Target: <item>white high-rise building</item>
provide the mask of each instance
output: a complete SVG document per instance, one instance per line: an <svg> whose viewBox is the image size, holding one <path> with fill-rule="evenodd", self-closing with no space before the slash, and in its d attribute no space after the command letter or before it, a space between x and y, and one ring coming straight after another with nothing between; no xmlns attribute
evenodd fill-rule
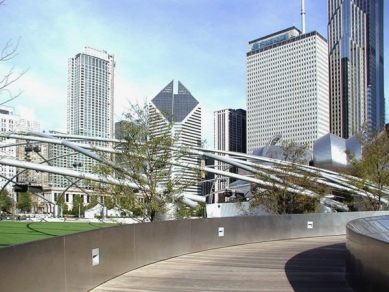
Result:
<svg viewBox="0 0 389 292"><path fill-rule="evenodd" d="M13 108L5 106L0 106L0 117L1 121L0 128L1 132L5 132L14 133L15 127L19 121L19 116L15 115ZM16 158L16 146L7 147L8 144L16 144L16 140L13 138L7 139L9 138L2 137L0 140L0 146L5 146L0 148L0 156L10 158ZM16 168L12 166L2 165L1 163L0 168L0 188L4 187L8 180L14 178L16 173ZM8 184L5 188L11 193L13 184Z"/></svg>
<svg viewBox="0 0 389 292"><path fill-rule="evenodd" d="M114 104L114 66L115 68L114 56L102 51L87 47L83 52L68 60L67 111L67 130L68 134L75 135L110 139L114 137L113 102ZM49 145L48 154L50 158L57 157L61 157L53 161L53 164L59 167L73 168L73 165L80 165L76 169L85 172L91 172L91 168L96 163L82 155L63 156L73 151L60 145ZM50 174L49 177L50 185L54 187L66 188L69 184L69 180L60 175ZM107 146L102 142L89 142L94 146Z"/></svg>
<svg viewBox="0 0 389 292"><path fill-rule="evenodd" d="M16 156L18 160L30 161L31 162L38 163L42 161L42 157L47 160L47 143L31 142L27 141L28 144L22 145L27 142L24 140L17 140L17 143L23 144L17 147ZM33 132L41 132L41 125L39 121L35 120L35 117L33 113L33 109L29 108L23 108L17 110L19 115L17 124L15 126L15 131L24 133ZM18 176L18 182L27 184L43 186L47 186L48 182L48 173L39 172L28 170L18 169L17 171L21 173Z"/></svg>
<svg viewBox="0 0 389 292"><path fill-rule="evenodd" d="M294 27L286 29L249 42L248 51L246 59L247 95L246 99L247 105L247 153L251 154L256 149L267 145L274 135L281 135L284 140L311 144L316 140L329 132L328 50L326 40L316 31L304 34Z"/></svg>
<svg viewBox="0 0 389 292"><path fill-rule="evenodd" d="M74 58L70 58L68 62L68 84L67 125L68 134L106 138L113 138L114 132L114 122L113 118L114 100L114 66L115 68L114 56L109 54L105 51L101 51L88 47L86 47L84 52L76 55Z"/></svg>
<svg viewBox="0 0 389 292"><path fill-rule="evenodd" d="M35 115L34 110L33 108L25 107L18 107L17 110L19 116L19 120L16 126L15 130L18 132L26 132L24 133L31 132L40 132L41 130L41 123L35 119Z"/></svg>
<svg viewBox="0 0 389 292"><path fill-rule="evenodd" d="M114 138L114 71L115 65L114 56L106 52L89 47L85 47L84 52L78 54L74 57L68 60L67 110L67 133L73 135L110 139ZM74 185L71 185L74 181L62 176L54 174L49 174L49 183L50 189L47 194L56 200L63 197L66 204L71 208L75 197L79 195L84 203L89 203L89 197L86 193L88 187L81 180ZM50 158L58 157L52 162L55 166L77 170L83 172L91 172L95 161L80 154L74 155L72 150L61 145L49 144L48 154ZM92 141L87 143L93 146L107 146L106 142L94 142ZM79 141L76 143L83 143Z"/></svg>
<svg viewBox="0 0 389 292"><path fill-rule="evenodd" d="M201 105L193 96L190 92L182 83L178 81L178 93L175 95L173 89L174 85L174 81L171 81L164 89L151 100L149 107L150 115L157 112L165 117L167 123L172 121L172 135L178 136L174 146L178 147L201 147ZM178 167L174 168L173 172L184 172L183 178L190 180L196 175L194 170ZM200 163L197 157L182 157L180 162L184 164L198 164ZM187 191L193 194L200 195L201 188L197 185L188 187ZM165 125L157 125L158 128L153 129L162 131L164 126Z"/></svg>

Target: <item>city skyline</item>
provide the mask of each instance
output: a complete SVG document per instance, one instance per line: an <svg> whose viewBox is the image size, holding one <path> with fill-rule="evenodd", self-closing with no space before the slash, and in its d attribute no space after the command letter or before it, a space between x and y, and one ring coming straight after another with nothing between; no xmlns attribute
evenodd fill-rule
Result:
<svg viewBox="0 0 389 292"><path fill-rule="evenodd" d="M21 105L35 108L35 119L41 122L43 130L51 130L66 131L66 90L67 60L87 46L107 51L114 55L117 64L115 78L115 121L118 121L129 100L133 102L150 101L166 83L173 79L178 79L188 86L202 105L203 113L203 139L207 139L207 146L213 147L213 112L225 108L246 108L246 99L245 58L248 41L294 25L300 29L301 0L261 2L249 1L243 3L227 0L180 2L169 0L156 1L151 5L138 1L94 1L86 0L77 2L77 6L71 1L53 1L49 0L34 2L23 0L8 0L0 8L0 27L3 33L0 41L0 45L5 45L9 39L16 41L20 36L19 55L9 63L3 64L0 73L14 66L17 72L30 69L14 86L12 90L23 89L23 94L8 105L17 108ZM316 1L306 0L306 31L316 30L327 39L327 0ZM388 32L385 31L385 60L384 67L388 68ZM384 95L389 96L387 86ZM387 15L388 5L383 12ZM385 18L385 28L388 22ZM387 73L384 81L388 80Z"/></svg>

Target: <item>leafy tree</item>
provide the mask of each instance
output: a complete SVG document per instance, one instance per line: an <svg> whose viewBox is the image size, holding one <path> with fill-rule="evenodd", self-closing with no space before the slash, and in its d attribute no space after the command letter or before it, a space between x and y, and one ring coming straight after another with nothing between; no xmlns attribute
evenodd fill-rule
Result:
<svg viewBox="0 0 389 292"><path fill-rule="evenodd" d="M24 193L18 193L18 197L17 208L24 211L30 212L31 210L32 205L31 194L28 192Z"/></svg>
<svg viewBox="0 0 389 292"><path fill-rule="evenodd" d="M69 210L68 211L68 206L65 202L65 200L64 195L61 195L57 201L56 203L60 208L62 210L63 214L68 214Z"/></svg>
<svg viewBox="0 0 389 292"><path fill-rule="evenodd" d="M74 199L73 200L73 204L72 208L71 213L76 216L81 216L83 213L84 215L85 207L83 203L80 195L75 195Z"/></svg>
<svg viewBox="0 0 389 292"><path fill-rule="evenodd" d="M287 142L283 141L280 147L280 151L270 154L290 163L273 164L271 167L266 167L266 172L262 167L258 169L257 178L267 183L262 185L252 184L251 191L252 195L251 199L251 208L260 207L272 214L284 214L307 213L316 212L319 204L320 197L324 194L328 192L327 188L318 183L318 175L313 167L310 171L306 171L300 166L309 164L310 156L308 154L309 144L298 144L294 142Z"/></svg>
<svg viewBox="0 0 389 292"><path fill-rule="evenodd" d="M99 154L105 159L104 163L98 165L94 171L105 177L113 176L120 181L120 185L108 185L93 183L94 190L111 197L106 199L105 204L117 207L127 214L142 222L159 220L156 213L163 213L167 211L167 204L177 201L178 195L191 185L197 183L198 177L197 172L189 179L185 178L181 169L177 165L182 158L191 155L182 147L176 147L177 136L172 134L173 123L168 121L163 115L154 111L150 112L147 106L131 105L129 111L124 115L124 119L116 131L116 137L121 141L116 147L115 155ZM134 183L136 187L130 188L128 182Z"/></svg>
<svg viewBox="0 0 389 292"><path fill-rule="evenodd" d="M0 211L5 212L10 212L10 211L12 208L12 202L10 197L8 191L4 189L0 194Z"/></svg>
<svg viewBox="0 0 389 292"><path fill-rule="evenodd" d="M367 210L379 210L383 209L382 200L389 198L389 193L386 189L389 185L389 138L387 132L372 131L365 127L365 130L359 135L357 137L361 144L362 148L362 154L360 158L350 151L346 151L349 162L353 168L351 174L360 179L353 179L353 184L365 193L366 195L362 197L362 203Z"/></svg>
<svg viewBox="0 0 389 292"><path fill-rule="evenodd" d="M96 196L90 196L90 200L86 207L86 210L92 209L94 207L98 204L98 200Z"/></svg>
<svg viewBox="0 0 389 292"><path fill-rule="evenodd" d="M187 219L193 217L203 217L204 215L205 207L205 203L200 203L197 207L193 208L189 207L182 202L178 202L175 211L175 218L180 219Z"/></svg>

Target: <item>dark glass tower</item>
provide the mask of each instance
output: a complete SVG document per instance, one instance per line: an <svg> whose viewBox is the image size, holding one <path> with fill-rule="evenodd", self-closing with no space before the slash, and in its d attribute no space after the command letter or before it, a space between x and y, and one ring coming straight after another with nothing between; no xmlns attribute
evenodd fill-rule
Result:
<svg viewBox="0 0 389 292"><path fill-rule="evenodd" d="M214 142L216 150L220 150L231 151L235 152L246 153L247 149L246 144L247 137L246 132L246 111L242 109L225 109L225 110L214 111L214 136L215 140Z"/></svg>
<svg viewBox="0 0 389 292"><path fill-rule="evenodd" d="M358 3L367 16L367 95L368 105L367 118L371 123L374 128L384 129L385 121L385 108L384 85L384 50L383 46L384 42L384 28L383 24L384 10L384 0L369 0L371 1L363 0L365 1L359 0Z"/></svg>
<svg viewBox="0 0 389 292"><path fill-rule="evenodd" d="M367 123L371 129L383 129L385 119L384 74L383 66L384 62L383 49L383 0L328 0L328 35L329 57L330 103L330 132L344 138L348 138L360 130L362 125Z"/></svg>
<svg viewBox="0 0 389 292"><path fill-rule="evenodd" d="M178 80L178 93L174 95L173 89L174 81L171 81L159 94L152 99L152 103L169 121L174 123L181 122L199 105L199 102L193 97L188 89ZM199 124L197 125L201 125L201 120L198 120Z"/></svg>
<svg viewBox="0 0 389 292"><path fill-rule="evenodd" d="M246 118L246 111L242 109L225 109L214 112L214 148L217 150L246 153L247 149L247 141ZM214 164L216 169L229 171L233 173L238 173L238 169L220 161L215 161ZM227 178L223 180L217 180L215 183L215 191L223 190L236 179ZM215 198L215 202L223 201L223 198L218 195Z"/></svg>

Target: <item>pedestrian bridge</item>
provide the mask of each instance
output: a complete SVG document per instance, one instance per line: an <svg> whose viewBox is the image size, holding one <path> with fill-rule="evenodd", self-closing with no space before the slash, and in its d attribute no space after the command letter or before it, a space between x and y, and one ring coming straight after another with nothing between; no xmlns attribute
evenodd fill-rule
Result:
<svg viewBox="0 0 389 292"><path fill-rule="evenodd" d="M92 292L121 291L146 291L150 292L171 291L191 291L196 292L213 291L234 292L265 291L269 292L292 291L324 292L328 291L347 292L353 291L345 279L345 271L346 255L345 236L341 235L265 242L210 250L181 256L146 266L124 274L91 290Z"/></svg>
<svg viewBox="0 0 389 292"><path fill-rule="evenodd" d="M117 226L12 246L0 248L0 270L4 280L0 282L0 291L15 292L23 291L38 292L54 291L58 292L89 291L142 291L142 285L151 285L149 290L144 287L143 291L198 291L254 291L309 291L323 291L331 285L339 285L339 291L352 291L345 283L343 266L337 265L344 260L346 224L352 220L380 215L389 215L388 210L379 212L348 212L342 213L257 216L167 221ZM313 285L309 290L303 285ZM226 286L231 290L223 290ZM332 268L329 259L333 261Z"/></svg>

